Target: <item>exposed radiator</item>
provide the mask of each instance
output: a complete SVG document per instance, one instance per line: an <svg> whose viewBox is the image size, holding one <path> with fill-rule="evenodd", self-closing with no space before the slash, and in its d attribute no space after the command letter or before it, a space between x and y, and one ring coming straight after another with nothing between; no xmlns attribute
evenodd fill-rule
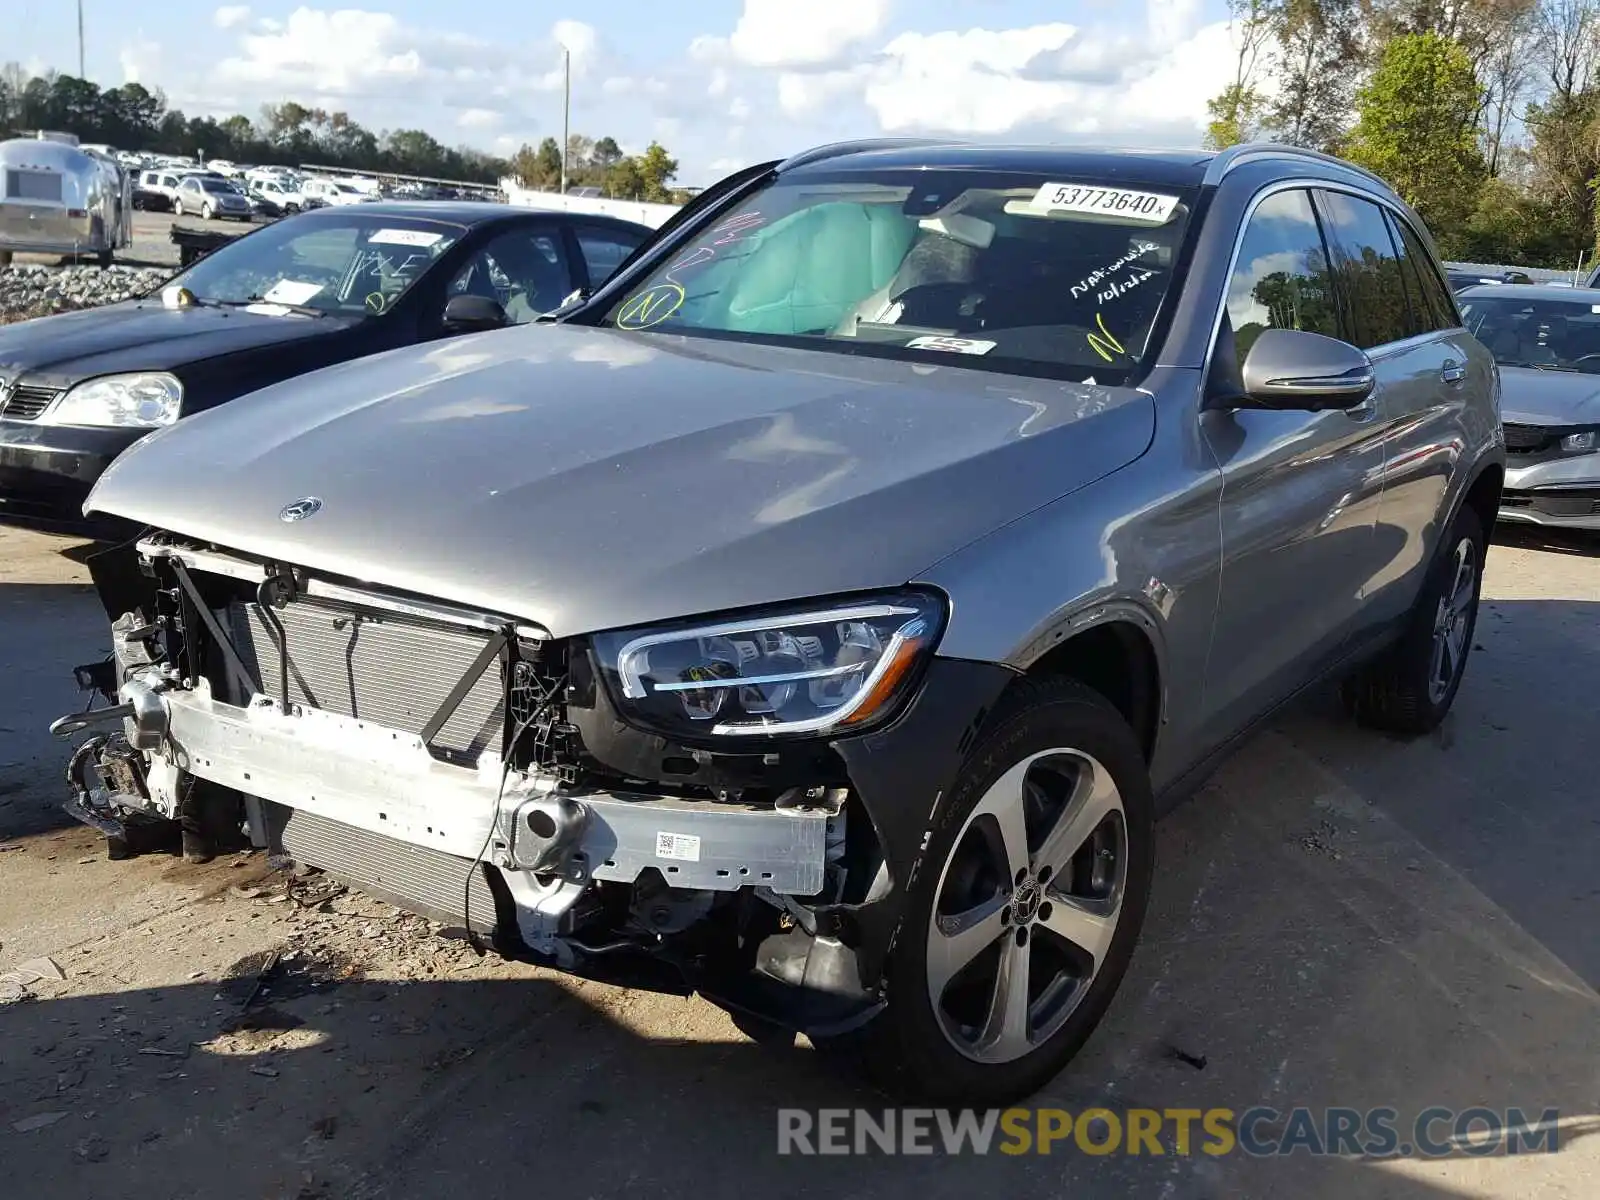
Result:
<svg viewBox="0 0 1600 1200"><path fill-rule="evenodd" d="M283 627L289 654L289 700L412 734L419 733L485 645L489 636L388 615L359 614L304 599L271 610ZM505 688L499 663L493 662L477 679L431 743L436 748L474 759L487 747L498 751L503 722ZM243 661L254 672L268 694L279 697L281 678L277 637L258 605L237 600L229 608L233 639Z"/></svg>
<svg viewBox="0 0 1600 1200"><path fill-rule="evenodd" d="M268 802L265 806L269 847L275 852L287 853L297 861L321 868L339 880L403 908L446 924L461 925L464 920L464 891L472 861L360 829L311 813ZM470 926L484 933L492 932L495 922L495 903L481 866L472 875Z"/></svg>

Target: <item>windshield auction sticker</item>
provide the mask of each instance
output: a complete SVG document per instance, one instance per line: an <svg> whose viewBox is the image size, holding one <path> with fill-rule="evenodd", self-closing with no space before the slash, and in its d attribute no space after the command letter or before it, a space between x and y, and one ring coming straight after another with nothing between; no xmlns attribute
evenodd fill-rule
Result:
<svg viewBox="0 0 1600 1200"><path fill-rule="evenodd" d="M403 229L386 229L376 230L368 239L368 244L383 244L419 247L430 247L438 243L444 235L438 232Z"/></svg>
<svg viewBox="0 0 1600 1200"><path fill-rule="evenodd" d="M290 280L279 280L260 298L267 303L283 305L302 305L323 290L323 285L318 283Z"/></svg>
<svg viewBox="0 0 1600 1200"><path fill-rule="evenodd" d="M907 342L907 348L948 352L973 355L984 355L993 350L997 343L993 341L969 339L951 336L918 336Z"/></svg>
<svg viewBox="0 0 1600 1200"><path fill-rule="evenodd" d="M1059 212L1070 212L1155 225L1165 224L1180 201L1176 196L1125 189L1099 187L1077 184L1045 183L1031 201L1033 208Z"/></svg>

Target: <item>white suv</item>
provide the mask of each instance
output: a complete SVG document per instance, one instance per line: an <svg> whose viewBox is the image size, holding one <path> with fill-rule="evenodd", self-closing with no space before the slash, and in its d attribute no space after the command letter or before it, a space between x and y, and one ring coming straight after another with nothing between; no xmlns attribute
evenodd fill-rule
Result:
<svg viewBox="0 0 1600 1200"><path fill-rule="evenodd" d="M314 179L306 179L301 186L302 198L319 201L330 206L339 206L377 201L379 196L362 192L348 184L326 179Z"/></svg>

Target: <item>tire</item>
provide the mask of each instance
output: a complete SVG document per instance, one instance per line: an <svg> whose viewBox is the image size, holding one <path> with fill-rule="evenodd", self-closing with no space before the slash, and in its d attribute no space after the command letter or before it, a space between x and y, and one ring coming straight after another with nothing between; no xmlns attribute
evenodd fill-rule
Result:
<svg viewBox="0 0 1600 1200"><path fill-rule="evenodd" d="M114 257L114 250L107 250L98 253L97 258L97 264L101 270L109 269L113 265Z"/></svg>
<svg viewBox="0 0 1600 1200"><path fill-rule="evenodd" d="M289 203L284 206L284 215L294 215L301 211L299 204Z"/></svg>
<svg viewBox="0 0 1600 1200"><path fill-rule="evenodd" d="M13 257L13 252L8 250L0 250L0 269L6 268L12 265Z"/></svg>
<svg viewBox="0 0 1600 1200"><path fill-rule="evenodd" d="M174 199L172 203L172 210L175 216L181 218L184 214L182 199Z"/></svg>
<svg viewBox="0 0 1600 1200"><path fill-rule="evenodd" d="M212 220L215 217L213 207L209 201L203 204L200 214L202 219L208 221Z"/></svg>
<svg viewBox="0 0 1600 1200"><path fill-rule="evenodd" d="M1458 691L1473 642L1479 602L1486 541L1480 519L1472 508L1464 506L1457 516L1428 575L1401 640L1347 682L1344 689L1346 704L1360 725L1404 736L1419 736L1433 731L1447 714Z"/></svg>
<svg viewBox="0 0 1600 1200"><path fill-rule="evenodd" d="M905 913L887 965L888 1008L854 1037L861 1060L878 1083L895 1094L937 1104L989 1107L1015 1102L1045 1086L1077 1053L1103 1016L1125 972L1143 922L1153 866L1153 804L1145 761L1132 731L1106 699L1072 680L1047 680L1016 683L933 815L927 851L907 895ZM995 1021L1021 967L1049 974L1030 1002L1009 1010L1010 1021ZM837 1041L824 1048L832 1052L850 1049Z"/></svg>

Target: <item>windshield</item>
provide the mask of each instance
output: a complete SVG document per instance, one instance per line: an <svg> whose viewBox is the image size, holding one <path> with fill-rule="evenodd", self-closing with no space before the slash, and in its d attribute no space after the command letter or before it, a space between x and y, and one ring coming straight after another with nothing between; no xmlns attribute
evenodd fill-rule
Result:
<svg viewBox="0 0 1600 1200"><path fill-rule="evenodd" d="M1122 383L1136 374L1173 275L1172 268L1186 225L1192 195L1183 189L968 170L805 172L779 179L725 212L606 311L600 322L622 329L784 343L923 360L941 357L967 367Z"/></svg>
<svg viewBox="0 0 1600 1200"><path fill-rule="evenodd" d="M233 193L237 191L233 185L225 181L217 179L201 179L200 184L203 189L212 193Z"/></svg>
<svg viewBox="0 0 1600 1200"><path fill-rule="evenodd" d="M295 306L330 312L377 315L387 311L465 232L462 226L382 215L350 216L337 219L280 221L218 249L172 280L168 287L187 287L201 302Z"/></svg>
<svg viewBox="0 0 1600 1200"><path fill-rule="evenodd" d="M1497 295L1460 297L1460 304L1466 328L1485 345L1500 365L1600 374L1600 302L1516 298Z"/></svg>

